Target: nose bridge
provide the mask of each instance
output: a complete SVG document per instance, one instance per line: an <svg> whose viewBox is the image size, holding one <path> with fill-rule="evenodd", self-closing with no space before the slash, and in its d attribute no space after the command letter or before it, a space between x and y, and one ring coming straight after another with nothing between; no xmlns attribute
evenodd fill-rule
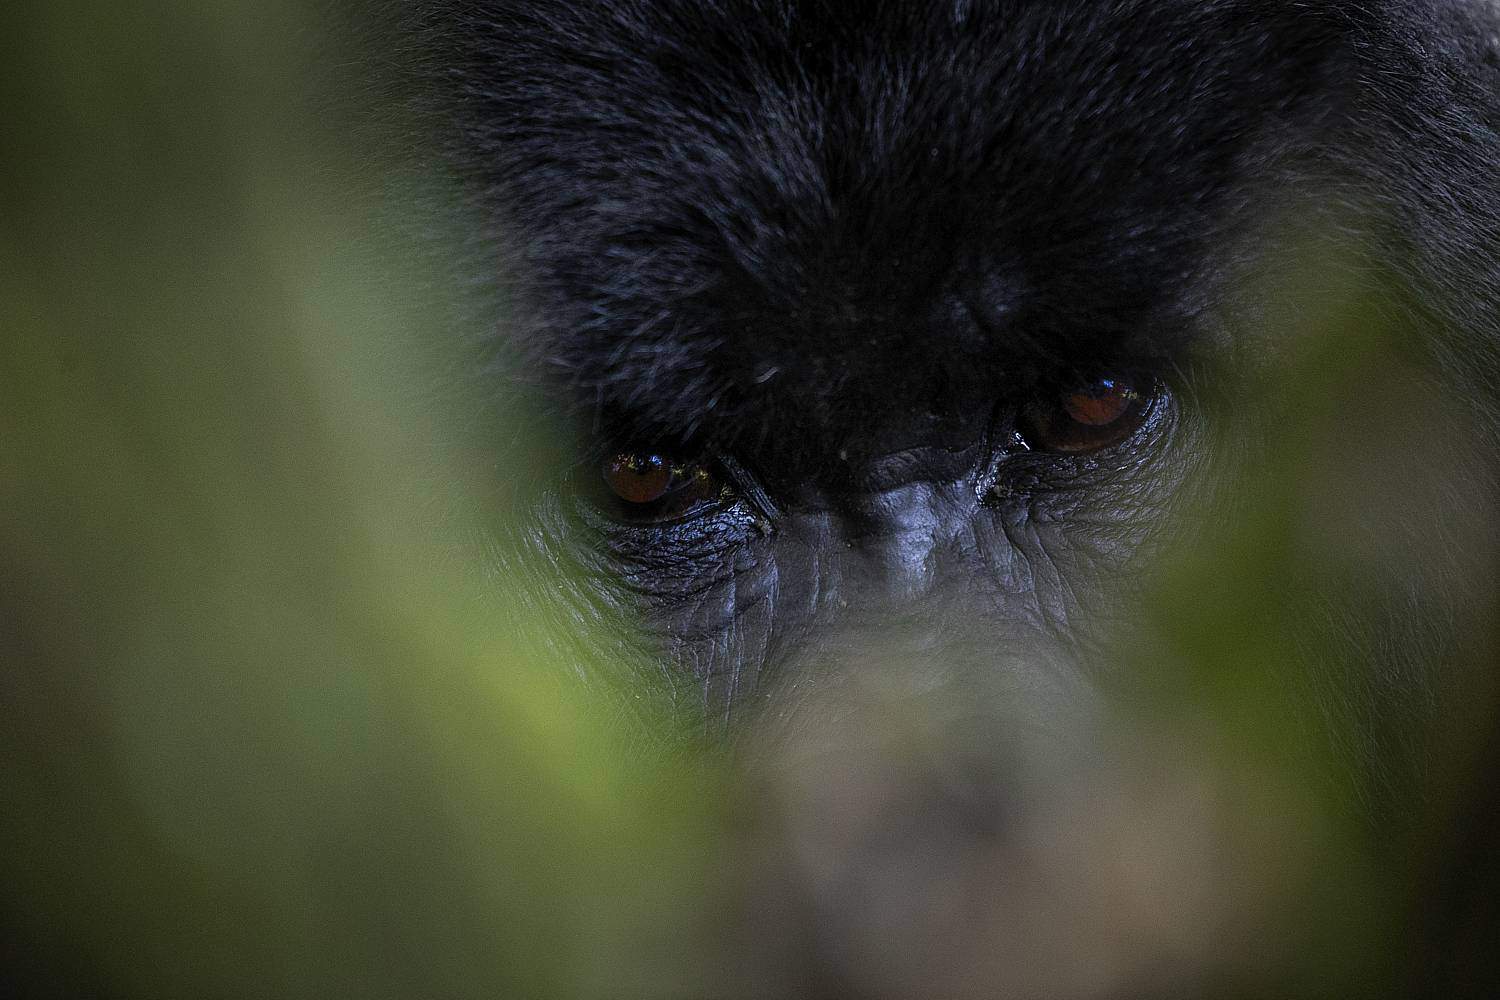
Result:
<svg viewBox="0 0 1500 1000"><path fill-rule="evenodd" d="M845 497L839 504L845 544L845 584L854 597L874 608L892 605L904 608L933 594L946 574L946 566L958 557L961 537L967 533L974 506L972 492L962 483L936 484L926 481L913 481L888 489Z"/></svg>

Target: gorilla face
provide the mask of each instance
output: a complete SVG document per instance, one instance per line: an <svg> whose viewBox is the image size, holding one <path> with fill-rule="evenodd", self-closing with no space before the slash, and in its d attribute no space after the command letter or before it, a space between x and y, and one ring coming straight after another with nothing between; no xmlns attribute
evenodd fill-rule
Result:
<svg viewBox="0 0 1500 1000"><path fill-rule="evenodd" d="M1293 255L1317 278L1287 266L1277 280L1334 287L1350 269L1391 276L1390 300L1426 280L1444 246L1390 249L1394 227L1438 231L1432 185L1392 146L1407 114L1421 115L1434 65L1393 83L1389 74L1416 57L1394 12L1238 4L958 4L954 6L752 4L475 4L452 34L464 139L460 161L477 179L509 247L506 268L520 316L506 332L578 430L577 473L553 483L545 547L587 567L594 602L636 613L675 677L694 679L710 714L734 713L756 693L814 690L877 647L906 664L917 689L965 663L1065 686L1103 666L1090 648L1169 538L1180 542L1277 429L1246 387L1310 335L1260 270ZM1493 287L1484 287L1485 311L1470 300L1464 336L1494 339ZM1429 193L1392 208L1415 185Z"/></svg>
<svg viewBox="0 0 1500 1000"><path fill-rule="evenodd" d="M1305 94L1321 89L1328 55L1317 19L1272 20L1249 46L1208 46L1244 13L1081 14L1052 6L917 13L887 5L857 19L812 5L697 13L662 4L643 12L592 10L587 29L559 10L514 16L535 46L535 63L505 63L520 88L549 84L522 116L503 100L489 105L503 158L551 155L547 171L506 172L507 203L532 249L523 269L553 366L602 429L581 479L580 519L592 530L553 543L594 545L604 555L597 586L611 600L637 606L676 670L701 682L709 710L723 713L769 682L814 685L877 628L885 650L906 649L918 674L983 649L1031 670L1046 649L1076 660L1082 616L1128 573L1178 491L1191 455L1185 372L1209 331L1205 286L1226 262L1210 253L1241 220L1240 164L1288 148L1288 131L1306 126ZM570 55L578 29L607 40L628 62L605 72ZM1234 84L1249 75L1263 81L1253 98Z"/></svg>

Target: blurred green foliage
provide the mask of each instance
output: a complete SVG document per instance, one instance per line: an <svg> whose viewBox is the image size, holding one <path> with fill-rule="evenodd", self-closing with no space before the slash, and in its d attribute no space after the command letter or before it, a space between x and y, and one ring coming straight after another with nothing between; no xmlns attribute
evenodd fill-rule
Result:
<svg viewBox="0 0 1500 1000"><path fill-rule="evenodd" d="M322 116L341 105L307 65L321 36L307 5L277 3L7 4L0 16L0 97L6 133L0 167L0 686L0 891L10 916L0 961L64 995L100 990L117 996L470 996L619 995L639 975L665 985L694 976L691 954L650 953L649 943L691 937L709 847L697 773L682 774L614 735L613 715L563 691L575 668L522 634L506 584L450 564L424 488L458 452L444 449L440 413L397 382L421 379L436 331L423 308L445 276L383 248L400 228L401 206L375 203L384 179L362 175L345 123Z"/></svg>

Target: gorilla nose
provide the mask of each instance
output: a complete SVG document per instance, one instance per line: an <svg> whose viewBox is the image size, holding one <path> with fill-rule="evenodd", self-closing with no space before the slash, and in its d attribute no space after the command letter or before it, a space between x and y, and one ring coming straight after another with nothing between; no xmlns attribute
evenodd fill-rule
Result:
<svg viewBox="0 0 1500 1000"><path fill-rule="evenodd" d="M845 540L845 581L868 599L882 598L902 606L931 593L943 576L943 565L961 560L962 541L978 501L972 485L966 481L943 483L916 481L881 491L865 492L838 498L836 504Z"/></svg>

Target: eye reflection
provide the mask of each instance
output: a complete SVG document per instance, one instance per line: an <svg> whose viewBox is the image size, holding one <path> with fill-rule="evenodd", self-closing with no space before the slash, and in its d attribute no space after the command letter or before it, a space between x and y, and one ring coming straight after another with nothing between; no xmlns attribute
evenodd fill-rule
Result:
<svg viewBox="0 0 1500 1000"><path fill-rule="evenodd" d="M606 490L607 506L618 519L632 523L659 523L683 518L723 498L727 487L703 462L681 462L659 452L618 452L603 463L602 477Z"/></svg>
<svg viewBox="0 0 1500 1000"><path fill-rule="evenodd" d="M663 456L655 454L624 453L615 456L605 463L604 476L606 484L617 498L627 503L638 505L651 503L659 499L669 491L673 482L673 474L671 466Z"/></svg>
<svg viewBox="0 0 1500 1000"><path fill-rule="evenodd" d="M1143 389L1139 383L1120 377L1102 377L1090 381L1072 384L1039 397L1023 407L1017 428L1028 445L1037 450L1062 454L1084 454L1101 450L1125 441L1143 425L1155 393L1154 386L1149 384Z"/></svg>

